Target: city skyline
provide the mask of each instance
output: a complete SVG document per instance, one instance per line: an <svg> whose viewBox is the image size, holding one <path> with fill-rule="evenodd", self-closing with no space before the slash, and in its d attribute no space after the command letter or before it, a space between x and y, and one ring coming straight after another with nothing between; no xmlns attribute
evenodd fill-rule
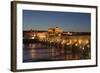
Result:
<svg viewBox="0 0 100 73"><path fill-rule="evenodd" d="M90 32L91 30L91 17L90 13L83 13L69 12L63 12L49 11L43 11L29 10L23 10L23 30L30 30L32 28L34 30L46 30L50 27L51 28L57 27L61 27L64 31L79 32Z"/></svg>

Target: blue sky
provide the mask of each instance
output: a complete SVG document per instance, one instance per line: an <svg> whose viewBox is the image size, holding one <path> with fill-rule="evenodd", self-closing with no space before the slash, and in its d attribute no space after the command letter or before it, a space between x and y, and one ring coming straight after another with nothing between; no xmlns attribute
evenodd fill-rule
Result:
<svg viewBox="0 0 100 73"><path fill-rule="evenodd" d="M91 26L91 14L89 13L83 13L69 12L63 12L49 11L41 11L27 10L23 10L23 30L30 30L31 28L37 30L46 30L49 28L47 27L52 27L52 28L56 27L60 27L65 31L80 32L90 32Z"/></svg>

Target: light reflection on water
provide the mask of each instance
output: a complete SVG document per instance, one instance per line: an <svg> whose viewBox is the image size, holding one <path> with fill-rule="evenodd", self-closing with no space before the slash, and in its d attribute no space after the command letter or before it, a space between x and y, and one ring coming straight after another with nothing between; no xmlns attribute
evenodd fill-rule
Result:
<svg viewBox="0 0 100 73"><path fill-rule="evenodd" d="M49 47L45 45L35 44L25 44L23 50L24 48L23 53L23 62L27 62L40 61L44 61L59 60L67 60L80 59L81 56L84 49L79 50L75 50L73 51L78 53L74 55L73 54L73 53L70 47L69 50L67 46L67 51L62 48L58 48L58 49L54 47ZM26 47L28 48L25 48Z"/></svg>
<svg viewBox="0 0 100 73"><path fill-rule="evenodd" d="M49 56L50 49L48 49L44 46L40 44L34 44L30 43L32 44L26 44L24 45L23 58L24 60L28 60L35 59L33 60L38 59L44 59L47 58L45 59L49 58L50 54ZM27 48L26 49L26 47L27 47ZM42 49L41 50L41 48L42 48Z"/></svg>
<svg viewBox="0 0 100 73"><path fill-rule="evenodd" d="M23 62L30 62L45 61L60 60L71 60L86 59L90 59L91 57L91 48L90 41L88 45L86 43L88 42L85 40L90 40L90 39L89 35L88 37L86 36L82 36L80 39L80 36L74 36L72 37L69 38L71 39L67 38L68 39L69 39L68 43L66 45L56 44L51 45L49 44L44 43L46 44L44 44L39 42L37 43L29 43L25 44L24 42L23 47ZM76 43L73 47L72 43L73 45L74 43L76 38L79 39L78 43L83 45L81 45L81 46ZM71 45L69 45L70 43L71 43ZM82 39L84 40L79 40Z"/></svg>

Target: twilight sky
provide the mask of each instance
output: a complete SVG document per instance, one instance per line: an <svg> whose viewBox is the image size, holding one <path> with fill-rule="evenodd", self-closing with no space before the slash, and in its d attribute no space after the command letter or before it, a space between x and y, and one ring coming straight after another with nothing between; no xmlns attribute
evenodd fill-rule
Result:
<svg viewBox="0 0 100 73"><path fill-rule="evenodd" d="M49 28L47 27L52 27L52 28L56 27L60 27L61 28L65 31L80 32L90 32L91 30L91 14L89 13L83 13L69 12L62 12L48 11L41 11L27 10L23 10L23 30L30 30L31 28L35 30L46 30Z"/></svg>

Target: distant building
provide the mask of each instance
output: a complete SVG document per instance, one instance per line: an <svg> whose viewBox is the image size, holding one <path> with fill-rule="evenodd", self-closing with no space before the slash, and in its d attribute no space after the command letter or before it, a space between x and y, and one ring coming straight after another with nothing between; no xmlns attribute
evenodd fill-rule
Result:
<svg viewBox="0 0 100 73"><path fill-rule="evenodd" d="M63 31L60 27L56 27L54 28L48 28L48 32L53 33L63 33Z"/></svg>
<svg viewBox="0 0 100 73"><path fill-rule="evenodd" d="M54 33L55 31L55 29L53 28L48 28L48 33Z"/></svg>
<svg viewBox="0 0 100 73"><path fill-rule="evenodd" d="M48 28L48 32L49 34L47 35L55 36L53 35L62 36L60 35L64 32L63 31L60 27L57 27L53 28Z"/></svg>
<svg viewBox="0 0 100 73"><path fill-rule="evenodd" d="M63 31L60 27L56 27L55 29L55 33L63 33Z"/></svg>

